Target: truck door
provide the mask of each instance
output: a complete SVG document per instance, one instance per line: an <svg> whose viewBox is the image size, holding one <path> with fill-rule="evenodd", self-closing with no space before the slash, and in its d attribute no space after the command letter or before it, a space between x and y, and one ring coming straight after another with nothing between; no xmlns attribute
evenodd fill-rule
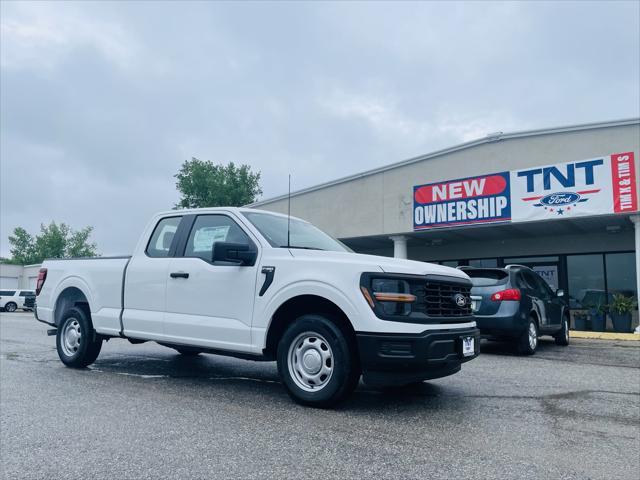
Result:
<svg viewBox="0 0 640 480"><path fill-rule="evenodd" d="M214 348L250 351L251 339L251 326L259 261L253 266L242 266L235 264L212 261L212 247L215 242L227 242L250 245L255 250L257 245L231 216L224 214L204 214L196 216L183 244L178 245L176 255L171 261L167 277L167 294L165 324L165 333L168 339L177 343Z"/></svg>
<svg viewBox="0 0 640 480"><path fill-rule="evenodd" d="M126 271L124 291L124 308L122 319L125 335L137 338L160 340L164 338L164 316L166 297L166 290L169 266L176 244L176 233L183 216L161 218L155 227L145 250L144 254L134 255L128 265Z"/></svg>

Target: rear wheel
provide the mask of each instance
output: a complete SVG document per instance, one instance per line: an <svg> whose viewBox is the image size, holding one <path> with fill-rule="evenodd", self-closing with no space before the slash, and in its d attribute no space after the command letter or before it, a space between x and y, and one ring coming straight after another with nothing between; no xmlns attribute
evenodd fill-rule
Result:
<svg viewBox="0 0 640 480"><path fill-rule="evenodd" d="M358 384L360 373L355 347L344 332L334 323L321 315L303 315L287 328L278 344L277 357L278 370L289 395L297 402L304 405L319 407L329 407L336 404L352 392Z"/></svg>
<svg viewBox="0 0 640 480"><path fill-rule="evenodd" d="M567 317L563 317L561 330L554 336L556 345L566 346L569 345L570 338L569 329L569 320Z"/></svg>
<svg viewBox="0 0 640 480"><path fill-rule="evenodd" d="M92 326L90 318L83 309L74 306L65 313L57 331L56 340L57 351L60 359L65 365L74 368L83 368L93 363L99 355L102 344L102 338L96 334Z"/></svg>
<svg viewBox="0 0 640 480"><path fill-rule="evenodd" d="M6 311L11 313L16 311L17 309L17 304L13 302L8 302L4 307Z"/></svg>
<svg viewBox="0 0 640 480"><path fill-rule="evenodd" d="M526 331L522 335L519 340L518 349L521 354L529 355L533 355L537 349L538 343L538 329L537 324L534 318L530 318L528 326Z"/></svg>

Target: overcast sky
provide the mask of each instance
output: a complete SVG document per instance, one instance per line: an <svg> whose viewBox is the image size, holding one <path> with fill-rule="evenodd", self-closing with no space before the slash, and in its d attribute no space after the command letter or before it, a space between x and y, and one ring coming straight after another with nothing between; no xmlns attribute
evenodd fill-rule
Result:
<svg viewBox="0 0 640 480"><path fill-rule="evenodd" d="M192 157L222 162L246 163L262 173L263 199L286 192L287 173L292 172L294 190L401 160L498 131L512 131L640 116L640 2L484 3L308 3L116 2L33 3L1 2L1 156L0 255L8 256L8 234L18 225L36 234L41 222L65 222L76 228L92 224L101 254L129 253L151 213L171 208L178 200L173 176L183 161Z"/></svg>

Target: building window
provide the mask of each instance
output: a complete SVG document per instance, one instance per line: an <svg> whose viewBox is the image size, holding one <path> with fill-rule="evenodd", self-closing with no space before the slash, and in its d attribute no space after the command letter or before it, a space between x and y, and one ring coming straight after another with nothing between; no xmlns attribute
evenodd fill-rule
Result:
<svg viewBox="0 0 640 480"><path fill-rule="evenodd" d="M587 309L607 304L605 287L604 268L603 259L601 254L596 254L592 255L571 255L567 256L567 268L569 303L571 309Z"/></svg>
<svg viewBox="0 0 640 480"><path fill-rule="evenodd" d="M626 296L637 296L635 257L634 252L628 253L614 253L605 255L607 278L607 284L608 290L611 295L616 294L622 294Z"/></svg>
<svg viewBox="0 0 640 480"><path fill-rule="evenodd" d="M638 287L636 284L636 278L635 255L632 251L627 253L613 253L605 255L608 298L612 301L614 295L620 294L625 296L638 298ZM638 325L638 308L632 314L632 328Z"/></svg>
<svg viewBox="0 0 640 480"><path fill-rule="evenodd" d="M535 256L533 257L517 257L505 258L504 261L505 265L512 264L524 264L535 263L556 262L560 261L558 256Z"/></svg>
<svg viewBox="0 0 640 480"><path fill-rule="evenodd" d="M459 262L456 260L453 260L449 261L444 261L440 262L441 265L449 267L456 268L458 265L459 267Z"/></svg>
<svg viewBox="0 0 640 480"><path fill-rule="evenodd" d="M479 268L497 268L498 266L498 260L495 258L489 258L487 259L473 259L468 262L469 266Z"/></svg>

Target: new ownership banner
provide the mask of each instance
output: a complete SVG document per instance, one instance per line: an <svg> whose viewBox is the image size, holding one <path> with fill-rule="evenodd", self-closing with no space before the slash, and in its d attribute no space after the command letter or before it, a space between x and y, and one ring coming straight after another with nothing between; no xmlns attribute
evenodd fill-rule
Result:
<svg viewBox="0 0 640 480"><path fill-rule="evenodd" d="M633 152L625 152L581 161L564 163L415 186L414 191L414 230L482 223L517 222L634 212L638 211L638 195Z"/></svg>
<svg viewBox="0 0 640 480"><path fill-rule="evenodd" d="M511 218L511 213L509 199L509 172L505 172L485 176L473 177L424 185L414 187L414 230L439 227L480 223L507 221Z"/></svg>

